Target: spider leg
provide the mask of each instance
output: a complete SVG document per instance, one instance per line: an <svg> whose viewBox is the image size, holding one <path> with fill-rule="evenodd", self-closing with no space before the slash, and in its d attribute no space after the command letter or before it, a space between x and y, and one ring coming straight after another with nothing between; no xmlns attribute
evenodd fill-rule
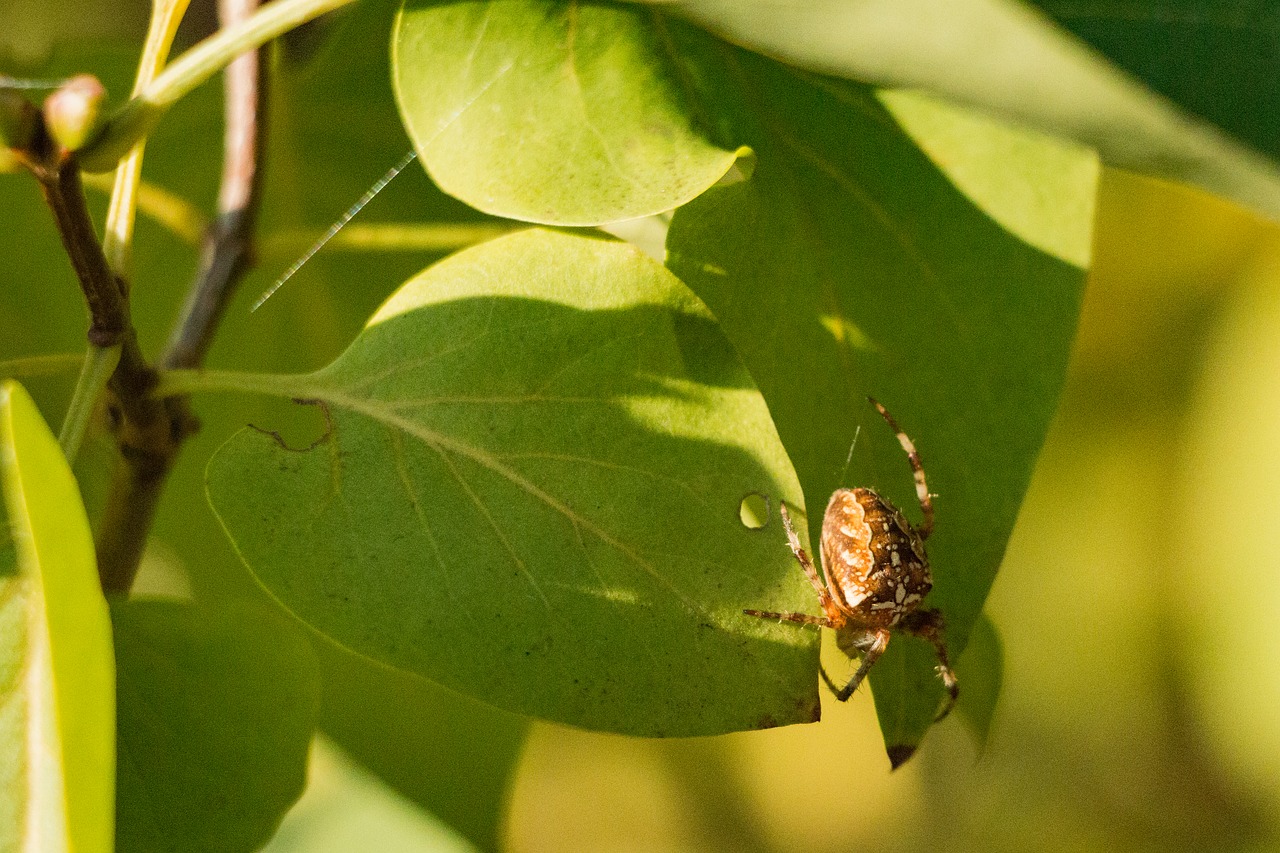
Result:
<svg viewBox="0 0 1280 853"><path fill-rule="evenodd" d="M788 539L789 545L795 558L800 565L809 581L817 593L822 607L829 623L843 623L843 616L837 604L820 577L811 559L801 545L785 503L780 501L780 513ZM827 627L835 627L828 623Z"/></svg>
<svg viewBox="0 0 1280 853"><path fill-rule="evenodd" d="M828 688L833 694L838 696L841 688L837 687L823 666L820 663L820 673L823 680Z"/></svg>
<svg viewBox="0 0 1280 853"><path fill-rule="evenodd" d="M832 628L834 627L830 620L825 617L815 616L803 613L762 611L753 609L744 609L744 614L761 618L792 622L804 625Z"/></svg>
<svg viewBox="0 0 1280 853"><path fill-rule="evenodd" d="M947 692L947 698L943 706L936 716L934 722L939 722L949 714L955 705L959 695L959 687L957 678L950 664L947 649L942 635L943 623L941 613L935 609L925 609L909 614L902 624L904 630L929 642L934 647L939 663L936 670Z"/></svg>
<svg viewBox="0 0 1280 853"><path fill-rule="evenodd" d="M837 689L825 672L821 674L838 701L847 701L860 685L869 671L886 649L890 638L890 633L888 629L881 628L868 631L864 640L857 643L857 647L862 649L862 658L858 669L850 680L843 688Z"/></svg>
<svg viewBox="0 0 1280 853"><path fill-rule="evenodd" d="M867 400L873 404L890 427L895 431L898 441L906 453L913 472L918 499L923 515L923 522L915 529L922 540L927 539L934 528L934 511L923 468L917 451L912 441L902 430L894 419L880 403L871 396Z"/></svg>

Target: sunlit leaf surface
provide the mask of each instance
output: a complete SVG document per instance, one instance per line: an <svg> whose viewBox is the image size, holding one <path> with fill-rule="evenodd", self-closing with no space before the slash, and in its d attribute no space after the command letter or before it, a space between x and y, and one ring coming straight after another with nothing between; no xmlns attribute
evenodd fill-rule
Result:
<svg viewBox="0 0 1280 853"><path fill-rule="evenodd" d="M403 119L425 166L440 187L482 211L527 221L566 225L591 225L648 215L677 207L716 182L731 167L736 154L710 142L707 128L688 102L687 87L648 11L638 6L555 0L475 0L447 3L410 0L401 12L394 40L394 78Z"/></svg>
<svg viewBox="0 0 1280 853"><path fill-rule="evenodd" d="M111 849L115 771L115 714L114 671L109 616L99 583L88 524L75 481L58 445L26 391L15 382L0 383L0 484L6 523L0 532L0 849L36 853L108 853Z"/></svg>

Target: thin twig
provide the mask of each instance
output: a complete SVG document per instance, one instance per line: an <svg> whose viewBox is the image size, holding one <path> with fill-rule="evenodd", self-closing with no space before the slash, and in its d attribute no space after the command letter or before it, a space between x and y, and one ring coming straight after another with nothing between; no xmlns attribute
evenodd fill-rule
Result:
<svg viewBox="0 0 1280 853"><path fill-rule="evenodd" d="M200 246L209 225L209 217L193 203L159 185L140 180L136 188L136 210L170 232L185 243L194 246ZM113 175L93 174L82 174L82 180L86 189L108 194L113 192L115 180Z"/></svg>
<svg viewBox="0 0 1280 853"><path fill-rule="evenodd" d="M262 184L261 160L266 130L265 113L261 108L266 77L257 51L240 56L225 69L225 112L224 161L217 219L205 238L200 267L178 324L160 361L164 369L191 368L201 365L236 286L255 261L255 230ZM219 11L224 27L249 18L257 6L256 0L220 0Z"/></svg>
<svg viewBox="0 0 1280 853"><path fill-rule="evenodd" d="M146 138L139 138L116 166L104 228L103 250L115 273L127 285L130 278L131 255ZM135 98L149 87L164 69L180 23L191 0L153 0L150 20L131 96ZM85 158L78 156L82 166Z"/></svg>
<svg viewBox="0 0 1280 853"><path fill-rule="evenodd" d="M60 157L55 151L47 166L35 172L43 194L55 220L64 247L70 260L88 304L91 320L88 336L89 342L104 349L121 342L129 325L128 310L123 287L111 271L89 214L80 180L80 172L73 157Z"/></svg>

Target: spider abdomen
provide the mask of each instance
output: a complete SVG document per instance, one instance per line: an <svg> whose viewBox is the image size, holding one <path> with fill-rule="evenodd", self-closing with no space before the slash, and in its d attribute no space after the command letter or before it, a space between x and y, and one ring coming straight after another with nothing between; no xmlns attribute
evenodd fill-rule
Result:
<svg viewBox="0 0 1280 853"><path fill-rule="evenodd" d="M791 552L817 594L824 615L744 609L746 615L834 629L838 647L851 658L861 658L858 669L843 687L838 686L820 665L821 676L838 701L848 700L886 649L894 630L918 637L932 644L938 660L937 672L948 695L934 721L944 719L959 697L959 687L943 637L944 621L940 611L919 606L933 586L924 544L934 528L934 511L923 468L914 445L883 406L868 398L896 435L911 465L922 516L921 525L913 526L897 508L869 488L839 489L832 495L824 515L820 544L824 580L801 543L785 503L778 508ZM895 767L907 758L905 754L891 758Z"/></svg>
<svg viewBox="0 0 1280 853"><path fill-rule="evenodd" d="M839 607L854 625L864 628L887 628L897 625L903 616L917 608L932 586L932 579L922 538L897 508L869 488L838 489L830 499L824 518L821 537L822 566Z"/></svg>

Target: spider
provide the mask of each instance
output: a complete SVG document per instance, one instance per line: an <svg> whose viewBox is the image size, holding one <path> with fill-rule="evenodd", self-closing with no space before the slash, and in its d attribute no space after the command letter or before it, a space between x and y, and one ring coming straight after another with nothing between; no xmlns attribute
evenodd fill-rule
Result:
<svg viewBox="0 0 1280 853"><path fill-rule="evenodd" d="M922 524L913 527L900 510L873 490L865 488L839 489L832 495L825 512L821 534L821 558L827 579L825 585L799 540L785 504L779 508L790 548L817 594L825 616L788 612L744 611L747 615L835 629L838 647L851 658L862 658L857 670L845 686L839 688L821 666L822 679L840 702L848 700L886 649L893 630L921 637L934 647L938 661L937 671L948 695L934 721L947 717L959 695L959 685L949 662L943 635L943 620L939 610L919 607L933 585L924 543L934 527L934 510L916 447L883 406L873 398L868 398L896 434L912 466L918 500L923 514Z"/></svg>

